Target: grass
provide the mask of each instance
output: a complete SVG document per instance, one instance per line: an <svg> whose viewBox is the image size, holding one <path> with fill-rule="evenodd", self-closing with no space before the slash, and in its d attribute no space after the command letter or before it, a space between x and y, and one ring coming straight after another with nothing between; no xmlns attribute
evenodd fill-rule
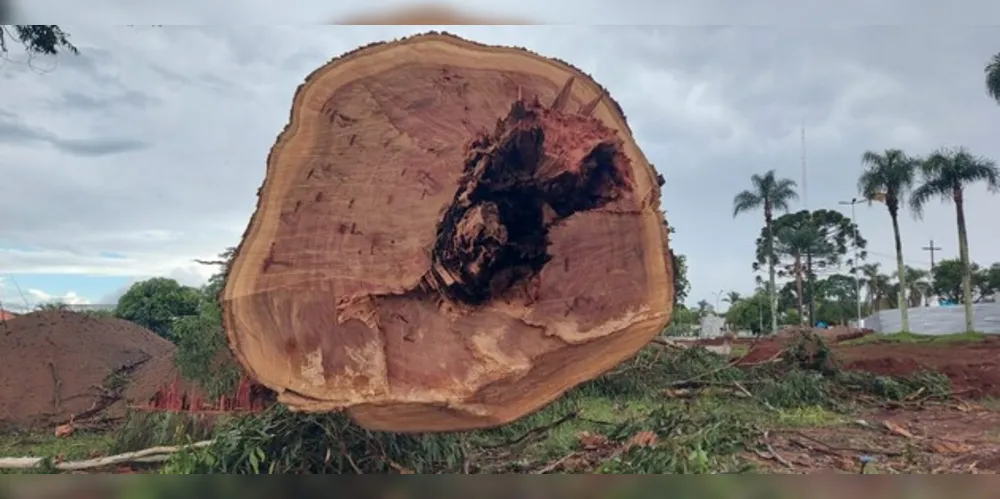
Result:
<svg viewBox="0 0 1000 499"><path fill-rule="evenodd" d="M113 435L106 433L78 432L68 437L57 437L52 433L22 433L0 434L0 456L7 457L38 457L67 460L79 460L108 454L114 440ZM0 470L0 474L47 473L45 467L35 470Z"/></svg>
<svg viewBox="0 0 1000 499"><path fill-rule="evenodd" d="M737 358L742 357L748 354L750 349L750 346L746 344L735 344L731 346L730 357Z"/></svg>
<svg viewBox="0 0 1000 499"><path fill-rule="evenodd" d="M181 445L194 441L211 439L213 424L223 420L219 418L211 420L204 416L182 413L138 411L128 414L122 423L110 431L99 432L89 431L77 431L66 437L56 437L53 432L36 432L0 433L0 457L37 457L65 461L81 460L139 450L162 445ZM0 470L0 474L35 473L44 473L52 471L44 465L40 469L28 470Z"/></svg>
<svg viewBox="0 0 1000 499"><path fill-rule="evenodd" d="M103 433L78 432L70 438L63 438L57 437L53 434L27 433L18 433L6 435L0 435L0 455L7 456L60 456L64 459L85 459L96 453L104 453L109 449L113 440L109 434Z"/></svg>
<svg viewBox="0 0 1000 499"><path fill-rule="evenodd" d="M581 472L622 474L752 472L754 461L746 457L759 449L766 430L811 427L835 427L851 421L859 408L857 400L899 400L921 388L927 394L947 389L938 377L923 374L912 378L893 378L835 371L830 352L818 337L802 337L789 347L780 362L741 370L726 359L697 346L681 351L651 347L605 376L578 387L544 409L501 428L456 434L404 435L365 431L339 415L302 415L277 409L261 415L233 421L218 433L216 445L196 453L178 456L163 472L178 473L390 473L402 471L416 473Z"/></svg>
<svg viewBox="0 0 1000 499"><path fill-rule="evenodd" d="M987 398L978 401L978 404L991 411L996 411L1000 412L1000 398Z"/></svg>
<svg viewBox="0 0 1000 499"><path fill-rule="evenodd" d="M958 333L943 335L934 335L915 333L901 333L881 334L873 334L840 343L847 346L877 343L897 343L920 344L942 344L971 343L983 341L989 336L978 332L972 332Z"/></svg>
<svg viewBox="0 0 1000 499"><path fill-rule="evenodd" d="M670 473L753 473L753 452L762 450L762 437L771 429L835 427L852 421L860 407L857 400L899 400L918 389L931 394L947 388L936 376L922 375L909 378L882 377L831 370L830 352L818 338L800 338L777 363L738 369L725 358L698 347L679 351L652 346L608 374L578 387L545 408L504 427L482 431L420 435L371 432L358 427L341 414L296 414L279 407L254 416L233 417L213 428L198 421L179 420L177 415L135 417L111 436L85 435L58 439L53 436L23 438L16 443L8 437L0 451L4 455L60 456L67 459L86 458L92 453L120 452L150 445L176 443L214 437L216 443L207 449L178 454L159 471L165 474L223 473L232 474L296 473L481 473L574 472L621 474Z"/></svg>
<svg viewBox="0 0 1000 499"><path fill-rule="evenodd" d="M808 406L781 410L778 413L777 422L780 426L791 427L830 427L849 423L850 419L844 415L819 406Z"/></svg>

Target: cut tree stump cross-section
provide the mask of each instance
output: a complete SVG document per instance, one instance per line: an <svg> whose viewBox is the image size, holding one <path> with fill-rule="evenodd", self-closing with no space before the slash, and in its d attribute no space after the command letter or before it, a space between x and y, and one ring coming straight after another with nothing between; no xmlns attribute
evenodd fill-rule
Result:
<svg viewBox="0 0 1000 499"><path fill-rule="evenodd" d="M660 210L660 180L636 144L619 107L593 79L567 64L515 48L484 46L448 34L431 33L362 48L332 61L310 75L294 96L290 121L271 151L257 209L231 263L222 297L225 327L231 348L243 366L292 409L312 412L345 410L357 423L370 429L403 432L464 430L501 425L537 410L571 388L609 370L644 347L670 320L674 291L666 228Z"/></svg>

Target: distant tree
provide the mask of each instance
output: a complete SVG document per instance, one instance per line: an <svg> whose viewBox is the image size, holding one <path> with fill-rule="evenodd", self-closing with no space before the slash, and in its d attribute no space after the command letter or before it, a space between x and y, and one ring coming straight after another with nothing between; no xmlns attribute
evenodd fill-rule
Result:
<svg viewBox="0 0 1000 499"><path fill-rule="evenodd" d="M217 301L217 297L224 287L224 282L230 265L235 255L236 247L228 247L224 252L219 255L217 260L196 260L196 262L206 265L214 265L219 267L219 271L212 275L208 280L202 291L205 296L210 298L211 301Z"/></svg>
<svg viewBox="0 0 1000 499"><path fill-rule="evenodd" d="M872 311L876 312L885 308L890 308L895 306L891 277L880 272L880 263L871 263L860 266L860 271L863 277L863 284L867 291L867 299Z"/></svg>
<svg viewBox="0 0 1000 499"><path fill-rule="evenodd" d="M995 294L1000 292L1000 263L994 263L989 268L984 271L984 278L990 294Z"/></svg>
<svg viewBox="0 0 1000 499"><path fill-rule="evenodd" d="M690 290L690 282L688 281L686 259L685 255L680 255L676 253L671 249L669 253L672 267L674 292L674 301L673 303L675 308L680 304L684 303ZM666 228L669 240L672 235L676 233L676 229L667 223L665 212L661 212L663 219L663 223Z"/></svg>
<svg viewBox="0 0 1000 499"><path fill-rule="evenodd" d="M776 178L775 170L769 170L762 175L756 174L751 176L751 189L745 190L737 194L733 200L733 217L762 208L764 214L767 246L767 254L774 254L774 233L772 229L772 224L775 211L787 212L790 203L798 198L795 188L796 184L793 180ZM771 333L777 333L777 291L775 261L768 261L770 305Z"/></svg>
<svg viewBox="0 0 1000 499"><path fill-rule="evenodd" d="M991 300L993 295L999 290L992 284L997 276L995 276L995 270L1000 270L1000 264L994 264L991 267L985 268L973 263L973 272L972 279L973 297L974 303L980 303Z"/></svg>
<svg viewBox="0 0 1000 499"><path fill-rule="evenodd" d="M904 302L907 286L901 238L898 220L899 209L905 195L912 186L919 160L909 157L899 149L890 149L880 153L869 151L863 153L861 162L866 167L858 179L858 188L864 198L870 202L877 200L884 202L890 215L893 231L899 283L899 289L904 295L897 298L897 302ZM909 332L908 308L904 306L900 306L902 332Z"/></svg>
<svg viewBox="0 0 1000 499"><path fill-rule="evenodd" d="M763 227L757 243L755 268L770 263L783 266L785 275L792 275L796 277L799 299L799 317L804 314L802 302L809 303L809 323L814 323L815 294L814 287L817 269L833 269L845 263L853 266L857 264L848 255L855 244L862 249L868 244L851 219L834 210L803 210L798 212L783 215L773 221L772 231L776 235L772 253L768 251L768 227ZM803 290L803 279L808 280L808 290ZM865 251L860 251L859 258L865 258Z"/></svg>
<svg viewBox="0 0 1000 499"><path fill-rule="evenodd" d="M177 319L198 314L202 300L202 294L195 288L180 285L177 281L167 278L153 278L133 284L120 299L115 311L116 316L143 326L153 331L162 337L173 340L173 325Z"/></svg>
<svg viewBox="0 0 1000 499"><path fill-rule="evenodd" d="M924 304L925 299L930 296L932 292L931 285L929 279L931 273L927 270L914 268L909 266L904 266L904 270L905 278L900 280L898 270L896 274L899 286L907 286L905 294L908 307L918 307Z"/></svg>
<svg viewBox="0 0 1000 499"><path fill-rule="evenodd" d="M69 306L63 302L49 302L38 304L35 308L36 311L62 311L69 310Z"/></svg>
<svg viewBox="0 0 1000 499"><path fill-rule="evenodd" d="M671 319L670 325L673 326L679 325L686 326L697 324L699 319L696 311L692 310L682 303L679 303L674 310Z"/></svg>
<svg viewBox="0 0 1000 499"><path fill-rule="evenodd" d="M798 299L800 295L798 283L794 280L786 282L778 292L778 311L797 310L800 306Z"/></svg>
<svg viewBox="0 0 1000 499"><path fill-rule="evenodd" d="M933 273L933 284L934 292L943 298L958 303L964 303L963 280L964 268L960 259L948 259L940 262L935 266ZM1000 289L1000 263L995 263L988 268L984 268L974 262L969 265L972 275L972 303L981 302L989 298Z"/></svg>
<svg viewBox="0 0 1000 499"><path fill-rule="evenodd" d="M817 301L816 320L831 324L845 324L857 315L858 307L858 296L854 277L842 274L833 274L823 279L817 280L815 284L815 292Z"/></svg>
<svg viewBox="0 0 1000 499"><path fill-rule="evenodd" d="M736 291L729 291L726 295L722 300L722 301L731 305L731 306L737 303L741 298L741 294Z"/></svg>
<svg viewBox="0 0 1000 499"><path fill-rule="evenodd" d="M985 82L987 91L990 97L999 103L1000 103L1000 52L991 57L985 68Z"/></svg>
<svg viewBox="0 0 1000 499"><path fill-rule="evenodd" d="M69 35L57 25L0 25L0 51L5 57L8 53L10 41L15 41L20 43L29 56L38 55L56 55L63 51L67 51L73 54L79 54L78 50L69 40Z"/></svg>
<svg viewBox="0 0 1000 499"><path fill-rule="evenodd" d="M219 296L224 286L226 275L236 249L231 247L222 253L217 260L198 262L203 264L218 266L218 271L211 276L205 286L200 289L201 301L197 314L182 317L173 324L173 339L177 345L174 357L175 362L182 376L186 379L194 381L213 396L230 393L243 372L228 348L226 335L223 329Z"/></svg>
<svg viewBox="0 0 1000 499"><path fill-rule="evenodd" d="M699 317L703 316L708 313L708 311L712 308L711 303L704 299L703 299L697 302L697 312Z"/></svg>
<svg viewBox="0 0 1000 499"><path fill-rule="evenodd" d="M675 306L680 303L684 303L690 291L690 283L687 276L687 271L686 256L677 254L672 251L670 253L673 263L674 301Z"/></svg>
<svg viewBox="0 0 1000 499"><path fill-rule="evenodd" d="M774 262L780 262L783 257L791 258L791 263L785 264L783 270L779 271L780 275L785 276L789 275L794 276L796 303L796 308L801 324L805 322L804 307L805 300L804 283L806 275L805 258L814 244L816 234L808 227L795 227L782 225L781 229L775 230L774 247ZM766 236L762 235L758 240L758 251L766 251ZM766 256L759 252L757 265L761 264ZM779 225L783 217L779 217L775 225ZM760 245L763 240L765 245Z"/></svg>
<svg viewBox="0 0 1000 499"><path fill-rule="evenodd" d="M94 310L82 310L81 313L88 316L100 318L108 318L115 317L114 310L104 309L96 309Z"/></svg>
<svg viewBox="0 0 1000 499"><path fill-rule="evenodd" d="M933 279L933 289L936 294L943 299L957 303L962 303L963 299L963 293L962 289L964 272L962 263L960 259L947 259L937 262L932 273ZM978 270L978 265L972 262L971 267L973 271Z"/></svg>
<svg viewBox="0 0 1000 499"><path fill-rule="evenodd" d="M973 331L972 292L972 270L970 262L964 206L965 189L970 185L980 182L985 183L990 192L1000 192L1000 170L995 162L989 158L975 156L963 148L949 150L938 150L921 163L922 182L913 192L910 199L911 209L915 217L921 218L924 206L932 199L937 198L954 203L956 211L959 245L959 256L963 269L962 285L966 327L969 332Z"/></svg>
<svg viewBox="0 0 1000 499"><path fill-rule="evenodd" d="M764 334L770 323L770 294L762 289L749 296L742 297L730 306L725 315L726 321L732 329L741 330L748 330L757 335Z"/></svg>
<svg viewBox="0 0 1000 499"><path fill-rule="evenodd" d="M797 310L793 308L788 308L782 312L782 314L779 320L782 324L790 325L791 324L797 324L801 322L800 316Z"/></svg>

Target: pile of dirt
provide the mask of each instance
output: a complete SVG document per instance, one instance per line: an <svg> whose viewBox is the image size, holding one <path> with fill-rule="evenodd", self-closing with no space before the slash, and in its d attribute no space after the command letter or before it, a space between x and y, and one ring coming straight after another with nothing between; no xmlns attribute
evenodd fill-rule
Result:
<svg viewBox="0 0 1000 499"><path fill-rule="evenodd" d="M869 329L860 329L841 326L826 328L818 328L792 327L784 328L775 335L756 338L740 338L735 343L749 346L750 350L740 361L741 365L752 364L765 361L773 358L785 348L788 342L800 335L807 333L811 333L819 337L828 345L836 345L840 343L866 336L875 333Z"/></svg>
<svg viewBox="0 0 1000 499"><path fill-rule="evenodd" d="M168 388L194 396L204 398L204 393L196 384L189 382L182 378L174 362L172 354L154 358L140 366L131 378L130 382L123 392L123 401L132 406L144 406L151 402L159 392ZM115 407L115 412L125 411L126 407Z"/></svg>
<svg viewBox="0 0 1000 499"><path fill-rule="evenodd" d="M871 333L866 330L828 330L825 339L844 370L861 371L890 376L904 376L923 371L930 371L940 373L948 377L952 384L953 390L967 397L1000 397L1000 337L989 337L982 341L960 342L917 342L913 343L893 342L874 342L851 345L843 342ZM783 351L794 334L783 332L778 335L750 341L750 351L738 361L740 365L751 365L773 359Z"/></svg>
<svg viewBox="0 0 1000 499"><path fill-rule="evenodd" d="M874 331L870 329L851 328L846 326L833 326L825 328L793 327L787 327L778 332L776 337L787 340L799 335L806 333L811 333L819 337L828 343L837 343L854 339L874 333Z"/></svg>
<svg viewBox="0 0 1000 499"><path fill-rule="evenodd" d="M834 346L833 351L841 361L845 369L870 372L885 375L907 375L923 370L941 373L948 377L955 392L968 397L1000 397L1000 338L990 337L980 341L937 343L870 343L852 346Z"/></svg>
<svg viewBox="0 0 1000 499"><path fill-rule="evenodd" d="M154 396L158 383L167 382L176 374L145 370L143 365L156 359L155 366L172 357L174 346L151 331L125 320L65 311L44 311L22 315L6 322L6 328L0 331L0 349L4 359L0 364L0 427L37 428L63 423L73 418L77 420L91 418L106 413L109 406L123 404L112 394L125 388L126 399L137 400ZM128 387L133 376L140 382Z"/></svg>

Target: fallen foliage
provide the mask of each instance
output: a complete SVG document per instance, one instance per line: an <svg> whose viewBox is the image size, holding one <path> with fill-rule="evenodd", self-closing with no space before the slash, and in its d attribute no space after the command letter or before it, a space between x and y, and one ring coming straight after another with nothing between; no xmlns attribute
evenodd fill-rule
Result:
<svg viewBox="0 0 1000 499"><path fill-rule="evenodd" d="M798 418L818 425L817 419L846 416L863 404L889 407L921 404L949 395L948 378L927 372L908 377L877 376L841 370L834 356L819 337L803 335L772 360L747 367L698 347L679 350L654 344L612 372L579 387L541 411L499 428L465 433L404 434L366 431L340 415L293 413L277 407L260 414L234 418L217 429L214 443L206 448L175 454L162 473L219 473L242 474L281 473L388 473L411 474L442 473L737 473L754 471L766 460L790 471L794 466L771 444L781 427L794 427Z"/></svg>

